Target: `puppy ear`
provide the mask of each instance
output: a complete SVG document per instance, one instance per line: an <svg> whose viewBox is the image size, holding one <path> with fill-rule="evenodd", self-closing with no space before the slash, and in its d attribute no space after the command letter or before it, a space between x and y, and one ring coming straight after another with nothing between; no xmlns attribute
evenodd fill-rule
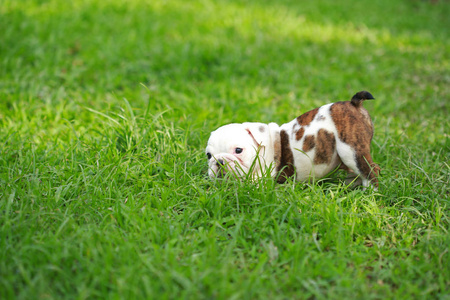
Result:
<svg viewBox="0 0 450 300"><path fill-rule="evenodd" d="M252 137L256 144L263 147L268 146L270 143L270 136L269 127L267 124L261 123L256 123L246 122L248 123L243 123L244 127L247 131Z"/></svg>

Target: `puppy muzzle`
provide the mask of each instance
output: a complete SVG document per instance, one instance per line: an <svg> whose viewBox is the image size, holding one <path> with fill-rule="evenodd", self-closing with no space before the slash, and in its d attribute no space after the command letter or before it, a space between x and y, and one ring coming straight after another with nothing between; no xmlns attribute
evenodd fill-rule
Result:
<svg viewBox="0 0 450 300"><path fill-rule="evenodd" d="M209 165L209 169L208 173L210 178L224 178L227 174L231 174L237 177L241 176L246 172L243 168L235 158L231 156L227 155L217 156L210 159Z"/></svg>

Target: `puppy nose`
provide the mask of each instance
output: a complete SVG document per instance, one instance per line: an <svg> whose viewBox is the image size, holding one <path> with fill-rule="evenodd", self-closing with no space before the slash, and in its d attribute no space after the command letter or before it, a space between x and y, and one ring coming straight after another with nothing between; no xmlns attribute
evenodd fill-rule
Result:
<svg viewBox="0 0 450 300"><path fill-rule="evenodd" d="M224 164L224 163L223 159L218 159L216 163L217 166L223 166Z"/></svg>

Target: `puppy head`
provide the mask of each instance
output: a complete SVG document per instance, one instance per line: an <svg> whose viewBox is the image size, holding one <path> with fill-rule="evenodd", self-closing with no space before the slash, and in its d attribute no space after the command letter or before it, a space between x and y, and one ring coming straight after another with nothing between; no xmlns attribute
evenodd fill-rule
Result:
<svg viewBox="0 0 450 300"><path fill-rule="evenodd" d="M223 126L212 132L205 151L208 159L209 169L208 173L210 178L221 177L228 173L237 177L241 177L248 173L257 174L261 172L261 163L254 160L258 157L262 159L264 156L266 146L269 145L270 139L269 129L267 124L259 123L246 123L238 124L235 123Z"/></svg>

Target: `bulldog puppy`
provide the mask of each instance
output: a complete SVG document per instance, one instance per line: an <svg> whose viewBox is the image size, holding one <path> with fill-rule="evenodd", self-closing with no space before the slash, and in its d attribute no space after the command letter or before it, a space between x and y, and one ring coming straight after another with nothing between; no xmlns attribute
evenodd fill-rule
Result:
<svg viewBox="0 0 450 300"><path fill-rule="evenodd" d="M280 126L274 123L265 124L261 123L253 123L231 124L223 126L212 132L206 148L206 153L209 163L209 169L208 173L211 178L222 177L229 172L236 177L249 175L253 178L261 177L267 172L280 183L284 183L288 177L295 176L296 181L302 181L321 178L338 168L344 169L360 180L356 184L362 184L365 188L371 185L378 187L378 176L380 168L372 160L370 153L370 146L374 130L373 124L367 111L362 105L362 101L375 99L368 91L361 91L354 95L350 101L331 103L307 112L290 122Z"/></svg>

